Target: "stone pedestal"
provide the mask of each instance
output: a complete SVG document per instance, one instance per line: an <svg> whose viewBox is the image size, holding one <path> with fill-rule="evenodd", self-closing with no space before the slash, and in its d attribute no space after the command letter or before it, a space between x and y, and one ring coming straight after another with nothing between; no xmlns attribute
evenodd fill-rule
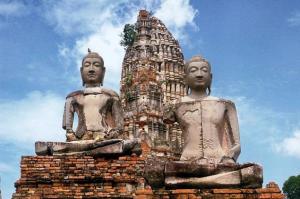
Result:
<svg viewBox="0 0 300 199"><path fill-rule="evenodd" d="M23 156L21 162L21 178L15 183L16 191L12 198L75 198L124 197L130 198L135 191L139 189L144 189L145 180L142 176L144 167L144 158L133 156L124 156L116 159L94 158L90 156L76 155L68 155L64 156Z"/></svg>
<svg viewBox="0 0 300 199"><path fill-rule="evenodd" d="M143 155L139 157L134 155L115 158L94 158L90 156L78 155L66 155L62 156L23 156L21 162L21 178L15 183L16 191L12 197L13 199L28 198L32 199L45 198L139 198L158 198L208 198L212 199L231 198L273 198L280 199L284 197L277 185L274 183L269 183L266 188L254 189L167 189L151 189L147 182L143 177L146 159Z"/></svg>

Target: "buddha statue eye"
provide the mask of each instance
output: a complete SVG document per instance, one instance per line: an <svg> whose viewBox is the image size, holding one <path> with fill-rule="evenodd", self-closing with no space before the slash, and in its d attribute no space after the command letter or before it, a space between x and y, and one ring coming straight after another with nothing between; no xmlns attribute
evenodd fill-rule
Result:
<svg viewBox="0 0 300 199"><path fill-rule="evenodd" d="M208 68L206 67L204 67L200 69L204 72L208 72Z"/></svg>
<svg viewBox="0 0 300 199"><path fill-rule="evenodd" d="M189 70L190 73L196 72L198 69L197 67L191 67Z"/></svg>
<svg viewBox="0 0 300 199"><path fill-rule="evenodd" d="M86 67L90 66L92 64L89 62L85 62L84 65Z"/></svg>
<svg viewBox="0 0 300 199"><path fill-rule="evenodd" d="M95 67L100 67L100 63L97 62L95 63L94 64Z"/></svg>

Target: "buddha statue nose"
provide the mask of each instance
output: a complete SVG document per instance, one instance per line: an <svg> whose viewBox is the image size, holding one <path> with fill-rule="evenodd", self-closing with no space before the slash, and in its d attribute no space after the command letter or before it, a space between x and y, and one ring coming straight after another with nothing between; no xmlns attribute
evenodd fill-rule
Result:
<svg viewBox="0 0 300 199"><path fill-rule="evenodd" d="M92 65L89 69L89 71L88 72L93 74L94 72L95 74L95 67Z"/></svg>
<svg viewBox="0 0 300 199"><path fill-rule="evenodd" d="M196 77L199 78L203 78L204 77L203 72L199 71L196 73Z"/></svg>

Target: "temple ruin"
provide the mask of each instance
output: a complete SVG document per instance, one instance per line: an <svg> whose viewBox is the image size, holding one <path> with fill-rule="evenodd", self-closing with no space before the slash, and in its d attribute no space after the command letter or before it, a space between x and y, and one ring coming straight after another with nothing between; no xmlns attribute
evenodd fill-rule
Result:
<svg viewBox="0 0 300 199"><path fill-rule="evenodd" d="M120 94L125 113L125 131L129 137L141 137L148 140L151 144L153 148L160 147L166 147L170 149L180 149L182 145L181 131L177 124L173 125L169 125L163 124L162 117L164 106L186 95L186 88L183 81L184 65L184 58L178 42L168 30L161 20L153 16L146 10L141 10L138 15L136 25L137 35L133 45L128 47L122 65L122 69Z"/></svg>

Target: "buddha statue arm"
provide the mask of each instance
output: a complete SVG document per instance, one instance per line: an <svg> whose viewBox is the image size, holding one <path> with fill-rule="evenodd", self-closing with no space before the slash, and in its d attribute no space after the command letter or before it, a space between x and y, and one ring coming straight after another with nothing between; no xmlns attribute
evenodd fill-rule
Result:
<svg viewBox="0 0 300 199"><path fill-rule="evenodd" d="M74 109L72 103L72 98L67 98L65 104L64 108L63 121L63 126L62 124L63 130L64 128L67 132L71 131L70 132L74 131L72 129L73 125L74 115Z"/></svg>
<svg viewBox="0 0 300 199"><path fill-rule="evenodd" d="M176 122L175 107L175 105L173 104L169 104L171 105L168 105L164 107L163 118L163 122L167 124L171 124L175 122Z"/></svg>
<svg viewBox="0 0 300 199"><path fill-rule="evenodd" d="M229 127L229 133L230 139L232 143L229 145L231 146L228 150L227 158L228 157L232 158L236 162L239 155L241 151L240 142L240 138L238 121L236 108L234 103L232 102L231 102L227 104L227 113L226 111Z"/></svg>
<svg viewBox="0 0 300 199"><path fill-rule="evenodd" d="M121 131L123 130L124 121L123 120L123 110L121 106L120 100L118 96L114 96L113 99L112 110L112 114L114 117L114 121L116 126L116 130Z"/></svg>

